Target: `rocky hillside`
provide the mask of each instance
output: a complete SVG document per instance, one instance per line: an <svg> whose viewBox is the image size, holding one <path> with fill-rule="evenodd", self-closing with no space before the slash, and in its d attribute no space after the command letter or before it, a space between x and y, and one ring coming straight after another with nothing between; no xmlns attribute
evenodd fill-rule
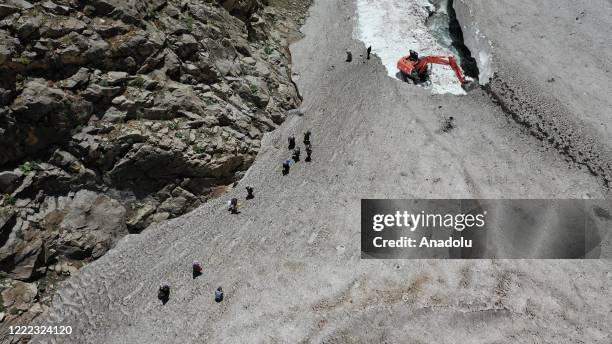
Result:
<svg viewBox="0 0 612 344"><path fill-rule="evenodd" d="M258 151L263 133L275 129L300 103L300 97L291 79L289 41L294 39L307 7L306 1L212 0L3 0L0 6L0 223L0 270L2 274L3 318L39 312L48 299L56 280L73 272L84 262L101 257L123 234L140 232L150 224L183 214L231 186L252 163Z"/></svg>

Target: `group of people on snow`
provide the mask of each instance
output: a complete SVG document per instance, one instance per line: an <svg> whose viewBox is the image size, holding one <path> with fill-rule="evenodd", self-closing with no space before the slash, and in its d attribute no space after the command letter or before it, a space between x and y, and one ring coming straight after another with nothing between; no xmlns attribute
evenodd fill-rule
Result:
<svg viewBox="0 0 612 344"><path fill-rule="evenodd" d="M282 171L283 175L289 174L290 166L292 163L296 163L300 161L301 154L300 147L296 145L296 140L294 136L290 136L288 139L288 146L289 150L292 150L292 160L287 160L283 162L283 167ZM306 153L305 161L310 162L312 158L311 131L306 131L303 135L303 141ZM158 298L163 304L167 303L170 297L170 286L167 282L160 285L158 292ZM194 261L192 264L192 275L194 279L202 275L203 271L202 264L198 261ZM233 214L238 214L239 203L237 198L233 198L228 201L228 210ZM224 295L221 285L214 292L216 302L222 302ZM249 200L255 197L253 187L249 185L245 187L247 192L246 199Z"/></svg>
<svg viewBox="0 0 612 344"><path fill-rule="evenodd" d="M162 283L158 290L158 299L165 305L169 301L170 297L170 285L167 283ZM194 279L198 277L203 274L203 269L202 264L198 261L193 261L192 266L192 275ZM215 297L215 301L219 303L223 300L223 291L220 285L214 292Z"/></svg>
<svg viewBox="0 0 612 344"><path fill-rule="evenodd" d="M346 58L345 62L352 62L353 58L352 53L351 51L347 49L346 52ZM366 50L366 59L369 60L370 60L371 56L372 48L371 46L368 46ZM359 55L362 56L364 55Z"/></svg>
<svg viewBox="0 0 612 344"><path fill-rule="evenodd" d="M300 147L296 145L296 140L294 136L290 136L288 139L288 149L292 151L292 155L291 159L285 160L282 165L282 174L285 175L289 174L290 168L291 165L300 161L301 153ZM311 137L311 132L307 130L304 134L303 144L304 142L306 152L306 156L305 161L310 162L312 158L312 147L310 139Z"/></svg>

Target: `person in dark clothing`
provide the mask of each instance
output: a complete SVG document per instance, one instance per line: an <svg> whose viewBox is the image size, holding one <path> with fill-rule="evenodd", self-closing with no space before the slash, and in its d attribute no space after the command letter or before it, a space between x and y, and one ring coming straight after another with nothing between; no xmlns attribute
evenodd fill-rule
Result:
<svg viewBox="0 0 612 344"><path fill-rule="evenodd" d="M223 291L221 287L218 287L216 291L215 292L215 301L218 303L222 301L224 296Z"/></svg>
<svg viewBox="0 0 612 344"><path fill-rule="evenodd" d="M300 148L298 147L296 147L293 152L292 157L292 158L295 162L299 162L300 160L300 153L301 155Z"/></svg>
<svg viewBox="0 0 612 344"><path fill-rule="evenodd" d="M413 50L410 50L410 52L409 59L413 61L417 61L419 60L419 56L417 52Z"/></svg>
<svg viewBox="0 0 612 344"><path fill-rule="evenodd" d="M285 160L282 165L283 169L282 171L283 175L288 175L290 170L290 160Z"/></svg>
<svg viewBox="0 0 612 344"><path fill-rule="evenodd" d="M369 61L371 53L372 49L372 48L370 45L367 49L366 53L367 53L366 59L367 58Z"/></svg>
<svg viewBox="0 0 612 344"><path fill-rule="evenodd" d="M194 261L192 264L192 274L194 279L201 275L203 270L201 263L197 262L199 261Z"/></svg>
<svg viewBox="0 0 612 344"><path fill-rule="evenodd" d="M352 62L352 52L349 50L347 50L346 53L347 57L346 58L346 62Z"/></svg>
<svg viewBox="0 0 612 344"><path fill-rule="evenodd" d="M295 148L296 144L295 138L294 136L290 136L288 139L288 149L290 149L290 150Z"/></svg>
<svg viewBox="0 0 612 344"><path fill-rule="evenodd" d="M251 186L246 186L247 195L246 197L247 201L249 199L253 199L255 197L254 194L254 188Z"/></svg>
<svg viewBox="0 0 612 344"><path fill-rule="evenodd" d="M311 132L310 131L306 131L304 134L304 138L303 141L305 145L309 145L310 143Z"/></svg>
<svg viewBox="0 0 612 344"><path fill-rule="evenodd" d="M445 118L442 124L441 130L444 132L449 132L455 128L454 117L450 116L452 117Z"/></svg>
<svg viewBox="0 0 612 344"><path fill-rule="evenodd" d="M232 198L229 203L228 210L233 214L237 214L238 212L238 202L237 198Z"/></svg>
<svg viewBox="0 0 612 344"><path fill-rule="evenodd" d="M306 147L306 156L305 160L306 162L310 162L311 161L312 147L309 143Z"/></svg>
<svg viewBox="0 0 612 344"><path fill-rule="evenodd" d="M158 299L161 300L164 305L168 302L170 293L170 286L167 284L161 284L158 291Z"/></svg>

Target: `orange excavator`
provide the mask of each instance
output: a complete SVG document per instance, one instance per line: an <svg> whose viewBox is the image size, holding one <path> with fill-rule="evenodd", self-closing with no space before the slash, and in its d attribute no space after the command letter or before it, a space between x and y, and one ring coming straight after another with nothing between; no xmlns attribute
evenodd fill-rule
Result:
<svg viewBox="0 0 612 344"><path fill-rule="evenodd" d="M461 69L454 56L427 56L419 58L418 53L410 49L410 55L402 57L397 63L397 66L400 71L401 76L404 81L412 80L416 84L422 83L427 81L429 77L429 65L434 64L447 65L451 67L455 73L461 85L466 91L474 88L474 83L466 80Z"/></svg>

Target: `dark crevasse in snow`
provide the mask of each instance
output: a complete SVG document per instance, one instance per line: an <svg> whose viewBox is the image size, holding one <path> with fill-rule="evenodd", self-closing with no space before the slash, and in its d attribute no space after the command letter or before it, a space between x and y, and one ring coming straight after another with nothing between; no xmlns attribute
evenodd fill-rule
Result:
<svg viewBox="0 0 612 344"><path fill-rule="evenodd" d="M456 17L455 11L453 7L453 0L430 0L437 10L432 13L428 19L427 24L431 32L441 45L453 52L458 59L461 66L465 74L477 80L479 73L476 60L473 58L471 53L464 43L462 29Z"/></svg>

